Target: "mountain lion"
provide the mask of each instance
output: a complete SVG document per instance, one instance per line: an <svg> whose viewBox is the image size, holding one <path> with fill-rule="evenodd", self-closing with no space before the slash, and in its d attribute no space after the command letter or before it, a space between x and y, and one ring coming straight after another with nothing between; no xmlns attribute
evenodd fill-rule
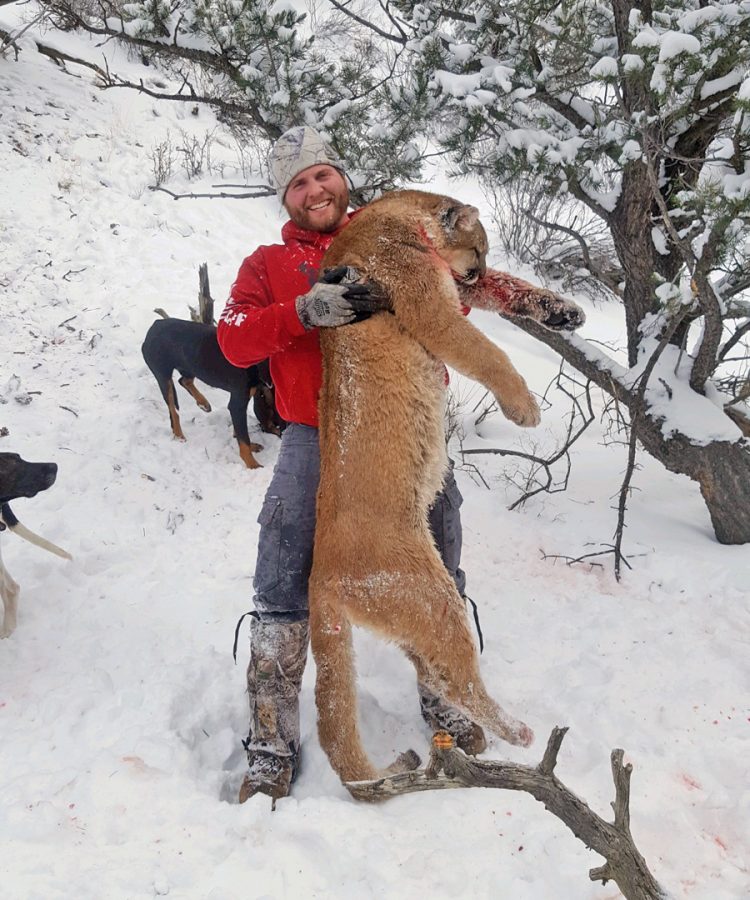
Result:
<svg viewBox="0 0 750 900"><path fill-rule="evenodd" d="M506 713L487 693L479 671L478 656L466 617L465 606L438 554L428 527L428 509L441 486L447 463L444 435L445 363L491 390L507 418L524 428L539 424L539 406L505 353L463 316L456 281L471 285L486 271L487 238L476 209L447 197L414 191L389 193L360 212L330 246L322 267L348 266L385 291L391 308L351 327L320 329L324 376L320 397L321 470L313 567L310 582L310 616L312 647L317 667L316 696L320 741L342 782L376 778L381 774L365 755L358 729L351 625L363 626L400 646L414 663L420 680L483 727L511 743L528 746L534 738L531 728Z"/></svg>

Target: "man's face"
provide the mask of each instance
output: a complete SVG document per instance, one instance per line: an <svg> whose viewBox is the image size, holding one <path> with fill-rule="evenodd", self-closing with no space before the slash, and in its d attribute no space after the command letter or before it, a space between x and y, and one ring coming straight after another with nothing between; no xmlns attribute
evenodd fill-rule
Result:
<svg viewBox="0 0 750 900"><path fill-rule="evenodd" d="M293 222L304 229L325 233L332 232L344 224L348 219L349 191L345 180L339 171L330 165L320 164L310 167L297 174L290 183L284 198L284 205Z"/></svg>

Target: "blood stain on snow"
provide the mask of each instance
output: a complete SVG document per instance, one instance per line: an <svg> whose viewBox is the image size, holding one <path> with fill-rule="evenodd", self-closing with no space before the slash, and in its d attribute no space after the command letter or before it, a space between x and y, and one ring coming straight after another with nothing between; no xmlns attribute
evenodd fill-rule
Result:
<svg viewBox="0 0 750 900"><path fill-rule="evenodd" d="M678 777L682 784L690 790L703 790L702 785L698 781L688 774L683 772L684 773L680 773Z"/></svg>

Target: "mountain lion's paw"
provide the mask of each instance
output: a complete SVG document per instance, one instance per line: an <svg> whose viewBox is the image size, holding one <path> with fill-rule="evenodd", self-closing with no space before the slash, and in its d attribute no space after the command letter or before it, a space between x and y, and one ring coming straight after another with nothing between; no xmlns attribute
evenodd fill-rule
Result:
<svg viewBox="0 0 750 900"><path fill-rule="evenodd" d="M535 427L541 422L541 414L537 401L524 385L524 390L516 393L510 401L507 399L500 403L503 412L509 420L522 427Z"/></svg>

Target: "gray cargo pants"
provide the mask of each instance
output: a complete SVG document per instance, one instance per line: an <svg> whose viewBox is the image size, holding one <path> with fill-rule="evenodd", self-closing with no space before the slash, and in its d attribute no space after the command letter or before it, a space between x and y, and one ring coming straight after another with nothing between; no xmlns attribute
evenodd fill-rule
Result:
<svg viewBox="0 0 750 900"><path fill-rule="evenodd" d="M292 622L306 619L308 615L308 579L311 571L316 509L316 498L320 469L318 429L304 425L290 424L283 433L279 457L259 516L260 532L254 583L256 609L262 621ZM463 596L466 576L460 567L462 532L460 517L461 496L451 468L446 476L443 488L437 495L429 513L429 522L438 550L459 591Z"/></svg>

